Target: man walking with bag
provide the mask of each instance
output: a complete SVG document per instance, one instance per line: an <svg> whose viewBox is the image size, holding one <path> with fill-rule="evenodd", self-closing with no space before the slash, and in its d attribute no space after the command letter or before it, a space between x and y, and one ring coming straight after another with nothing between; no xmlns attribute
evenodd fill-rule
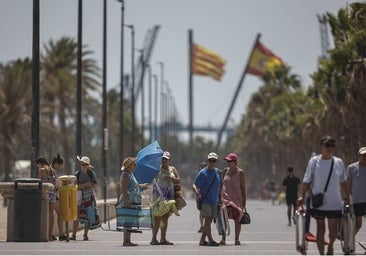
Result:
<svg viewBox="0 0 366 256"><path fill-rule="evenodd" d="M219 246L219 244L213 240L211 229L211 224L213 219L217 218L217 214L219 201L219 195L222 182L221 177L220 170L216 167L216 163L218 159L218 155L212 151L207 157L208 161L208 166L202 169L197 175L194 182L193 188L202 205L201 212L204 219L204 223L203 230L199 244L199 245L214 246ZM208 241L205 240L207 235Z"/></svg>
<svg viewBox="0 0 366 256"><path fill-rule="evenodd" d="M334 138L330 136L323 136L320 141L321 154L310 159L303 180L301 192L301 197L298 198L297 203L298 207L302 207L306 192L311 188L312 201L313 207L312 205L311 213L312 217L316 219L317 227L317 247L320 255L324 255L325 242L324 237L326 229L325 218L328 218L329 238L329 242L327 250L327 255L334 255L334 250L333 245L337 235L337 224L342 215L343 203L345 205L349 204L349 194L347 190L345 168L342 159L334 156L336 142ZM314 194L319 200L318 205L315 205ZM342 201L342 195L344 195L343 202Z"/></svg>

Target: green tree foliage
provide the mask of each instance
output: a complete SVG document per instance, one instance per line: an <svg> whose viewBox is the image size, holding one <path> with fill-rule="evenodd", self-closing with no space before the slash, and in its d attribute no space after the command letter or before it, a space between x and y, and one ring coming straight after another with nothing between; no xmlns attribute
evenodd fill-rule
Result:
<svg viewBox="0 0 366 256"><path fill-rule="evenodd" d="M30 111L31 107L31 96L32 62L28 59L23 60L18 60L8 63L2 68L0 68L0 136L1 140L0 149L1 158L0 159L0 165L3 172L3 176L6 181L10 179L11 168L14 161L19 159L19 157L24 157L24 152L30 151L30 139L31 115ZM19 148L23 148L25 150L19 153Z"/></svg>
<svg viewBox="0 0 366 256"><path fill-rule="evenodd" d="M358 148L366 144L366 136L362 133L366 128L366 123L363 112L363 106L366 101L365 65L366 49L366 3L354 3L345 9L341 9L337 15L326 13L334 41L334 49L329 50L329 58L321 61L318 70L312 74L313 84L305 90L301 88L301 84L296 75L291 75L289 67L281 67L271 72L266 73L262 78L263 83L258 92L253 95L248 106L247 112L237 130L235 138L231 140L231 145L243 157L242 162L247 172L249 190L254 196L258 195L266 179L274 179L279 186L286 173L286 166L293 165L300 176L304 173L308 161L311 154L318 151L320 137L326 134L334 136L337 140L337 155L343 158L345 165L355 161Z"/></svg>

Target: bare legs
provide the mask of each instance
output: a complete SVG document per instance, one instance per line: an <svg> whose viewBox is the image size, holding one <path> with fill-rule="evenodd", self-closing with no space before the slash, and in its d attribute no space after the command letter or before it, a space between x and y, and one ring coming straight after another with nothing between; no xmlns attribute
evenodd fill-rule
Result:
<svg viewBox="0 0 366 256"><path fill-rule="evenodd" d="M203 230L200 241L200 244L204 244L206 235L209 241L207 242L211 243L213 240L211 232L211 228L212 218L210 217L204 217L204 221Z"/></svg>
<svg viewBox="0 0 366 256"><path fill-rule="evenodd" d="M52 241L54 240L53 234L52 234L54 222L54 213L56 202L49 202L49 240Z"/></svg>
<svg viewBox="0 0 366 256"><path fill-rule="evenodd" d="M160 243L166 243L167 241L166 236L168 225L168 221L170 214L169 212L161 217L158 217L154 216L154 224L152 230L152 238L151 243L154 244L158 244L157 235L160 227L161 234Z"/></svg>
<svg viewBox="0 0 366 256"><path fill-rule="evenodd" d="M328 249L328 253L333 253L334 249L333 247L337 234L337 227L338 219L336 218L332 218L328 219L329 239ZM325 220L319 219L317 219L317 244L318 250L320 255L324 255L324 249L325 241L324 243L325 227Z"/></svg>
<svg viewBox="0 0 366 256"><path fill-rule="evenodd" d="M60 211L60 206L59 201L56 201L55 207L54 209L57 215L57 221L59 232L59 236L60 236L64 235L63 226L63 221L61 220Z"/></svg>

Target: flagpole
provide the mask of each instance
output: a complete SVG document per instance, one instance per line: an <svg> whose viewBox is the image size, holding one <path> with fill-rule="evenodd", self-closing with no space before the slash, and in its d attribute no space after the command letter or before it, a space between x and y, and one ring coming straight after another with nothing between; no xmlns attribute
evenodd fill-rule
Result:
<svg viewBox="0 0 366 256"><path fill-rule="evenodd" d="M193 154L193 84L192 65L192 58L193 38L193 30L189 29L188 33L189 47L189 86L189 112L189 142L190 154Z"/></svg>
<svg viewBox="0 0 366 256"><path fill-rule="evenodd" d="M244 70L239 81L238 85L234 94L233 100L232 100L228 111L223 124L219 132L217 142L215 149L217 152L221 143L222 135L225 129L226 129L227 123L230 117L234 106L242 86L243 82L245 78L250 61L253 56L254 51L257 44L262 34L258 33L254 42L251 53L248 59Z"/></svg>

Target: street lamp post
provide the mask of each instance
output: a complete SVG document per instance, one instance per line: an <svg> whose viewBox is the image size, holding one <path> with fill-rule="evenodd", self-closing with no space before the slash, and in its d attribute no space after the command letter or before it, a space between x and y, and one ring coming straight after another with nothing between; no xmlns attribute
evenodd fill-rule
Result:
<svg viewBox="0 0 366 256"><path fill-rule="evenodd" d="M102 137L103 142L102 151L102 159L104 178L103 189L104 199L104 203L106 203L107 195L107 161L108 139L107 116L107 80L106 82L107 74L107 0L104 0L103 9L103 112L102 116L103 128L102 133L103 139ZM104 207L104 222L106 222L106 204Z"/></svg>
<svg viewBox="0 0 366 256"><path fill-rule="evenodd" d="M158 77L155 73L153 76L154 80L155 91L154 100L154 139L157 140L158 140L158 133L157 129L158 123L157 119L158 113Z"/></svg>
<svg viewBox="0 0 366 256"><path fill-rule="evenodd" d="M145 96L144 83L144 79L141 79L140 82L141 84L139 85L141 89L141 138L143 142L144 140L145 120ZM145 67L146 64L144 60L144 50L142 49L137 49L137 50L140 54L139 62L141 63L141 66L144 71Z"/></svg>
<svg viewBox="0 0 366 256"><path fill-rule="evenodd" d="M149 139L151 143L153 140L152 122L152 74L151 67L148 63L147 67L148 71L148 108L149 116L148 114L149 132Z"/></svg>
<svg viewBox="0 0 366 256"><path fill-rule="evenodd" d="M123 150L124 141L124 137L123 139L124 133L123 115L124 109L124 82L123 84L124 78L124 0L116 0L121 3L121 43L120 70L120 141L119 145L120 149L120 166L122 165L124 149Z"/></svg>
<svg viewBox="0 0 366 256"><path fill-rule="evenodd" d="M131 95L131 101L132 121L132 125L131 144L131 155L135 155L135 63L134 59L135 41L135 34L134 25L124 25L127 27L131 30L131 78L132 82Z"/></svg>
<svg viewBox="0 0 366 256"><path fill-rule="evenodd" d="M39 49L40 27L40 0L33 0L33 25L32 48L32 56L33 54L32 63L32 119L31 144L32 148L31 157L31 177L37 177L37 166L35 161L39 154L39 104L40 98L39 94L40 88L40 64Z"/></svg>
<svg viewBox="0 0 366 256"><path fill-rule="evenodd" d="M78 3L78 25L77 54L77 92L76 99L77 97L76 110L76 154L81 156L82 152L82 141L81 128L82 124L81 120L82 104L82 12L83 0L79 0Z"/></svg>

